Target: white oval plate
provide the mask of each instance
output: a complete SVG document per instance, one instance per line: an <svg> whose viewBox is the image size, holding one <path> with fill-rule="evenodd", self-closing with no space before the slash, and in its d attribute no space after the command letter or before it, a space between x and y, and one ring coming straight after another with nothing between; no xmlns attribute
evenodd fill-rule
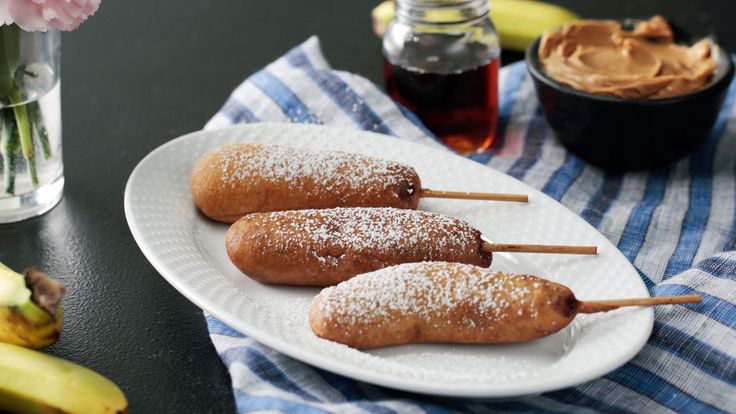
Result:
<svg viewBox="0 0 736 414"><path fill-rule="evenodd" d="M605 374L630 360L648 340L653 324L653 310L646 308L629 308L603 314L579 316L567 329L541 340L511 345L415 345L360 351L316 337L308 327L307 309L318 289L260 285L246 277L227 260L223 239L228 226L210 221L196 210L190 198L189 179L194 162L206 151L231 142L253 142L282 144L307 148L326 148L367 154L410 164L417 170L426 188L451 190L526 193L530 196L529 204L433 199L422 200L419 208L463 218L482 231L489 240L499 242L574 244L594 244L599 246L599 256L494 254L493 269L536 274L569 286L578 298L647 297L649 293L633 266L602 234L553 199L513 178L462 157L444 151L382 135L349 129L297 124L255 124L189 134L162 145L143 159L131 174L125 192L125 214L134 237L145 256L167 281L194 303L237 330L287 355L324 369L370 383L419 393L474 398L508 398L536 394L579 384Z"/></svg>

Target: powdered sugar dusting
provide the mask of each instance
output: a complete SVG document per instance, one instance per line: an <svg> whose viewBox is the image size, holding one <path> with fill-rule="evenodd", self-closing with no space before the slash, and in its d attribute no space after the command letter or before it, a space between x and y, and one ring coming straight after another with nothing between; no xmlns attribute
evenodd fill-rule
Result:
<svg viewBox="0 0 736 414"><path fill-rule="evenodd" d="M488 321L505 319L514 316L509 313L514 304L530 300L533 292L526 286L525 279L540 280L531 276L507 274L475 266L455 263L425 262L394 266L358 276L322 291L318 297L321 312L326 318L346 325L389 326L394 323L395 318L407 315L416 316L426 320L452 319L454 312L462 308L463 313L472 314L468 309L477 310L479 320ZM467 318L458 322L463 326L484 329L475 318ZM522 312L522 307L516 306L514 313Z"/></svg>
<svg viewBox="0 0 736 414"><path fill-rule="evenodd" d="M359 207L275 212L248 215L244 218L257 228L268 228L271 232L267 238L260 238L261 248L270 252L279 251L288 253L297 252L302 256L316 258L321 268L327 271L335 269L344 264L350 264L357 260L376 260L374 269L402 262L397 259L408 261L455 260L480 264L484 259L480 251L480 232L461 220L441 214L414 210L390 208L363 208ZM298 257L288 256L291 262L298 261Z"/></svg>
<svg viewBox="0 0 736 414"><path fill-rule="evenodd" d="M230 144L221 147L215 151L221 160L223 187L236 188L240 182L256 179L279 184L284 182L295 186L294 191L305 191L307 196L322 193L338 194L347 191L351 192L368 190L406 188L410 196L414 190L409 184L416 175L412 167L387 160L339 151L320 151L276 145L246 144Z"/></svg>

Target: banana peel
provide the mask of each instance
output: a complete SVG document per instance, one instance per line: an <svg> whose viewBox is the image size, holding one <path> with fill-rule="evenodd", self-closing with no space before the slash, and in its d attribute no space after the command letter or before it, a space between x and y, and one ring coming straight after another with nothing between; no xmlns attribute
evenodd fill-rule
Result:
<svg viewBox="0 0 736 414"><path fill-rule="evenodd" d="M490 15L499 35L501 47L505 49L523 52L531 43L545 31L556 28L564 24L581 19L580 17L571 11L559 6L532 0L490 0ZM387 0L378 5L371 13L373 29L377 36L382 37L387 27L394 17L394 1Z"/></svg>
<svg viewBox="0 0 736 414"><path fill-rule="evenodd" d="M15 413L83 413L87 414L118 413L123 414L128 412L128 402L120 388L108 379L92 370L62 359L33 350L10 344L0 343L0 411Z"/></svg>
<svg viewBox="0 0 736 414"><path fill-rule="evenodd" d="M56 342L60 335L63 323L63 313L60 302L65 288L59 283L33 267L27 268L22 275L17 273L0 263L0 342L13 344L31 348L40 348L48 346Z"/></svg>

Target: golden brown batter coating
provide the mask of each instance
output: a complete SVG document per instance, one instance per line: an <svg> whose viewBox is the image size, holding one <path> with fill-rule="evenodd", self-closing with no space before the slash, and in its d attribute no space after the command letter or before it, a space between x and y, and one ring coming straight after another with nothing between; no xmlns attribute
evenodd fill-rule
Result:
<svg viewBox="0 0 736 414"><path fill-rule="evenodd" d="M304 209L314 209L340 207L393 207L414 209L418 205L421 187L419 177L412 167L399 163L361 155L335 151L317 151L273 145L251 144L230 144L209 152L200 158L195 165L191 179L191 190L195 205L206 215L214 220L231 223L248 213Z"/></svg>
<svg viewBox="0 0 736 414"><path fill-rule="evenodd" d="M567 287L534 276L506 274L475 266L455 263L426 262L399 265L360 275L338 285L324 289L314 300L310 309L309 322L314 333L320 337L360 349L412 343L506 343L532 340L552 334L567 326L575 316L579 302Z"/></svg>
<svg viewBox="0 0 736 414"><path fill-rule="evenodd" d="M480 232L461 220L440 214L421 211L390 208L336 208L338 209L304 210L249 214L231 226L226 237L227 253L234 265L250 277L263 283L315 286L331 286L355 275L402 263L428 261L449 261L467 263L488 267L491 263L492 253L480 251L483 243Z"/></svg>

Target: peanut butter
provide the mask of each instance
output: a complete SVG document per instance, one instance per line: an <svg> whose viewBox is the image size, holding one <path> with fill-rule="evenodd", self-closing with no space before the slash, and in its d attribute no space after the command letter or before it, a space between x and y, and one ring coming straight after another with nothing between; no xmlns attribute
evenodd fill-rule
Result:
<svg viewBox="0 0 736 414"><path fill-rule="evenodd" d="M704 39L689 47L673 43L673 32L662 16L655 16L649 20L636 24L633 30L624 30L619 22L607 20L582 20L543 34L539 49L539 58L547 75L560 82L582 91L631 99L656 99L688 94L704 87L714 74L717 65L711 54L713 47L711 40Z"/></svg>

